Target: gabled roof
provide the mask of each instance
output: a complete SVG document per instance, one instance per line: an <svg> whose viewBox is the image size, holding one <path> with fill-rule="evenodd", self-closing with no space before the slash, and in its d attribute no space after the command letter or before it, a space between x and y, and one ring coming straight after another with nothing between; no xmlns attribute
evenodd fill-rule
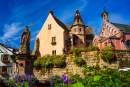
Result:
<svg viewBox="0 0 130 87"><path fill-rule="evenodd" d="M64 29L64 30L68 32L69 31L65 24L63 23L58 19L54 16L53 16L58 25Z"/></svg>
<svg viewBox="0 0 130 87"><path fill-rule="evenodd" d="M1 43L0 44L0 53L9 53L7 51L13 52L13 48L8 46ZM12 50L11 51L11 49L12 49Z"/></svg>
<svg viewBox="0 0 130 87"><path fill-rule="evenodd" d="M73 25L84 25L82 19L78 10L76 10L73 22L72 26Z"/></svg>
<svg viewBox="0 0 130 87"><path fill-rule="evenodd" d="M110 21L110 23L120 30L123 30L123 32L130 32L130 25L123 24L115 23L111 23Z"/></svg>

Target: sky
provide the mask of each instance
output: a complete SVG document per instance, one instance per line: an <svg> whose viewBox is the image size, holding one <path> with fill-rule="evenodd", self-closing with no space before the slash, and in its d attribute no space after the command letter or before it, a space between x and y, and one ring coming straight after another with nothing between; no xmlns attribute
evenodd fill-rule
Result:
<svg viewBox="0 0 130 87"><path fill-rule="evenodd" d="M26 24L30 30L30 24L33 23L33 26L32 26L30 31L31 35L30 45L30 49L32 52L34 48L34 44L36 37L36 36L42 27L44 23L48 16L48 11L51 10L53 11L53 15L65 24L69 24L72 25L75 13L77 6L84 24L90 26L88 27L92 27L93 33L94 35L95 33L95 29L97 30L97 34L99 35L103 24L103 20L101 16L102 12L104 11L103 8L104 6L106 11L108 12L108 16L109 22L124 24L130 25L130 4L129 6L130 0L0 0L0 43L1 43L14 48L19 49L21 35L25 27Z"/></svg>

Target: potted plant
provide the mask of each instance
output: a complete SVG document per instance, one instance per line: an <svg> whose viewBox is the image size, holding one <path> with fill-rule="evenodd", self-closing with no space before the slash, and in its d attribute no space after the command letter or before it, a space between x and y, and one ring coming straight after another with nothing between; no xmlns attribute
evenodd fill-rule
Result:
<svg viewBox="0 0 130 87"><path fill-rule="evenodd" d="M7 60L0 60L4 63L9 63L11 61Z"/></svg>
<svg viewBox="0 0 130 87"><path fill-rule="evenodd" d="M56 41L52 41L51 43L52 45L56 45Z"/></svg>
<svg viewBox="0 0 130 87"><path fill-rule="evenodd" d="M1 75L3 77L5 77L9 75L7 72L2 72Z"/></svg>

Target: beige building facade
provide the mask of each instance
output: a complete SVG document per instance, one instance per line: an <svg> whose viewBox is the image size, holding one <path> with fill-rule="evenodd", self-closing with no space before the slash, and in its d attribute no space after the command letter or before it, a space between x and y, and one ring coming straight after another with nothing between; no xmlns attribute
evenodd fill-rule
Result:
<svg viewBox="0 0 130 87"><path fill-rule="evenodd" d="M76 10L74 18L73 23L72 25L68 25L63 23L53 15L53 12L51 11L48 12L48 16L40 31L39 32L36 37L34 49L32 53L33 54L37 55L37 57L41 57L48 54L53 55L67 54L69 50L75 46L75 47L79 46L77 47L84 47L84 48L92 44L93 37L92 28L87 26L88 25L84 25L78 10Z"/></svg>

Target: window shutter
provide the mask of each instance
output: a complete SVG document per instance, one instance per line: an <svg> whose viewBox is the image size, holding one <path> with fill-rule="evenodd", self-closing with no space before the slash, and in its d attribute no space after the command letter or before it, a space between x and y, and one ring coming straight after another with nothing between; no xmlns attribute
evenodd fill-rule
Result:
<svg viewBox="0 0 130 87"><path fill-rule="evenodd" d="M7 68L7 73L10 74L10 67Z"/></svg>
<svg viewBox="0 0 130 87"><path fill-rule="evenodd" d="M3 60L3 54L1 54L1 60Z"/></svg>
<svg viewBox="0 0 130 87"><path fill-rule="evenodd" d="M0 66L0 73L2 73L2 66Z"/></svg>
<svg viewBox="0 0 130 87"><path fill-rule="evenodd" d="M9 61L11 61L11 58L9 54Z"/></svg>

